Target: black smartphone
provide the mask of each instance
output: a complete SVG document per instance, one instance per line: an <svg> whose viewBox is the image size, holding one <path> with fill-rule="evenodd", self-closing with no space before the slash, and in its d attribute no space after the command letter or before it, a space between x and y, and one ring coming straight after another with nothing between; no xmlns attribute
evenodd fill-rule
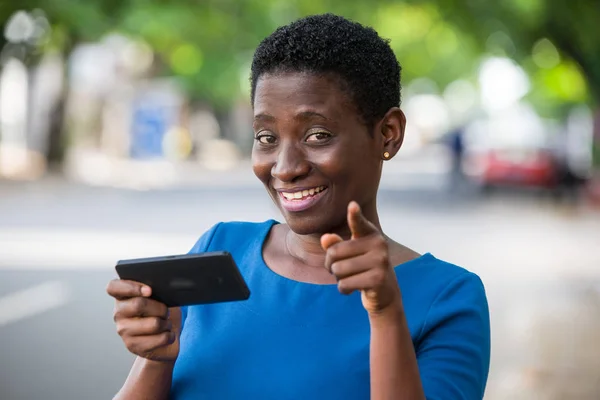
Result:
<svg viewBox="0 0 600 400"><path fill-rule="evenodd" d="M152 298L170 307L248 300L250 291L233 258L228 252L208 252L206 253L122 260L118 261L115 268L120 278L124 280L131 280L146 284L152 288Z"/></svg>

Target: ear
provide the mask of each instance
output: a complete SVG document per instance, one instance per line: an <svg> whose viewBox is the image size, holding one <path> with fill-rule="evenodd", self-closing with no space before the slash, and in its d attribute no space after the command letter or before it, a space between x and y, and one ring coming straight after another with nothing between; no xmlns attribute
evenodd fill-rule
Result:
<svg viewBox="0 0 600 400"><path fill-rule="evenodd" d="M394 157L401 147L403 143L406 123L406 119L405 115L401 109L397 107L392 107L385 115L380 122L378 131L376 133L380 134L383 140L383 144L381 152L382 154L386 152L390 155L388 159Z"/></svg>

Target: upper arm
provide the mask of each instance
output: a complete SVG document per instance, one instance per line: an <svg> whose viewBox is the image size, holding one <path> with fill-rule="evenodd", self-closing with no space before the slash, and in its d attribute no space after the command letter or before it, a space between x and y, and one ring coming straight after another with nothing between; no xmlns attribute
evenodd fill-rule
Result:
<svg viewBox="0 0 600 400"><path fill-rule="evenodd" d="M213 238L221 223L219 223L214 225L201 236L197 241L192 248L187 254L193 254L200 253L208 251Z"/></svg>
<svg viewBox="0 0 600 400"><path fill-rule="evenodd" d="M442 399L447 400L482 400L488 375L490 359L490 325L488 304L483 284L476 274L466 273L455 279L440 293L430 308L416 351L421 379L427 399L432 400Z"/></svg>

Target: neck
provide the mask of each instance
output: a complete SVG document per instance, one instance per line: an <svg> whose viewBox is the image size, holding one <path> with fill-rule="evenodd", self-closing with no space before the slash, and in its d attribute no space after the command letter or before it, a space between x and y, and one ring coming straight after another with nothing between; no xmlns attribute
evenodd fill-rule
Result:
<svg viewBox="0 0 600 400"><path fill-rule="evenodd" d="M290 256L299 261L306 266L322 268L325 263L325 252L321 246L320 241L320 235L299 235L295 233L290 229L287 233L285 239L286 249Z"/></svg>
<svg viewBox="0 0 600 400"><path fill-rule="evenodd" d="M297 234L290 229L287 233L285 239L286 248L289 255L306 265L306 266L322 268L325 263L325 258L326 252L322 247L320 241L323 234L328 233L336 234L348 241L351 237L351 233L346 218L340 225L328 232L301 235ZM370 221L381 231L381 227L376 209L374 207L363 209L365 217Z"/></svg>

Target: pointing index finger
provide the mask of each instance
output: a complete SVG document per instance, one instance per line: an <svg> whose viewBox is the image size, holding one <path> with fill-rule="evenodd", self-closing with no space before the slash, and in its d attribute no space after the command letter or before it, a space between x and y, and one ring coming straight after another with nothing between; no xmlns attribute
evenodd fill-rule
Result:
<svg viewBox="0 0 600 400"><path fill-rule="evenodd" d="M351 201L348 207L348 213L347 215L348 223L353 239L366 236L378 232L378 230L371 222L366 219L362 213L361 209L357 202Z"/></svg>

